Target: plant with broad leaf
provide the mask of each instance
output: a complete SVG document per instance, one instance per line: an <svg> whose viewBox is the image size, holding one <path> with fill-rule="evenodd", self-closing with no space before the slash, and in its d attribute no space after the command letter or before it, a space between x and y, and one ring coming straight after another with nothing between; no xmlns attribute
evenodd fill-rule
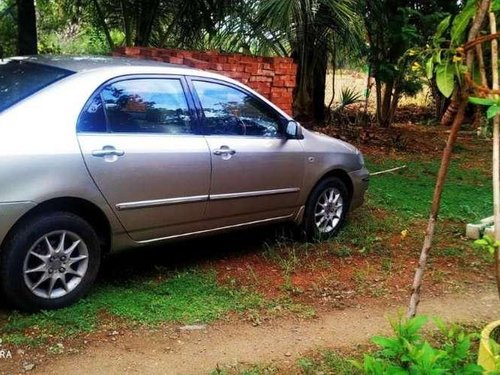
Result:
<svg viewBox="0 0 500 375"><path fill-rule="evenodd" d="M493 118L498 114L500 114L500 98L487 98L473 97L469 97L469 102L473 104L479 105L486 106L488 107L486 113L488 119L492 119Z"/></svg>
<svg viewBox="0 0 500 375"><path fill-rule="evenodd" d="M455 90L455 84L461 85L463 81L463 77L467 70L464 51L462 46L465 40L467 29L475 13L476 7L476 0L468 0L460 13L453 18L449 16L442 20L439 24L429 46L424 52L425 72L428 79L435 78L438 89L445 97L450 98Z"/></svg>
<svg viewBox="0 0 500 375"><path fill-rule="evenodd" d="M439 344L434 344L424 338L422 334L423 328L428 321L426 316L418 316L409 320L400 319L391 323L395 335L391 337L374 336L372 340L380 349L371 355L365 355L362 363L354 362L355 366L367 374L379 375L386 374L461 374L466 375L483 374L482 367L474 363L474 358L472 346L472 341L478 338L478 334L467 334L460 326L448 326L438 319L434 319L434 323L440 332L436 337Z"/></svg>
<svg viewBox="0 0 500 375"><path fill-rule="evenodd" d="M461 12L453 18L448 16L440 23L433 38L431 46L421 54L424 60L428 77L435 77L440 91L446 96L453 96L454 102L448 107L447 114L452 118L451 127L446 145L444 149L434 191L430 214L419 260L412 286L412 291L407 314L409 318L415 316L420 299L422 282L435 231L443 190L455 143L465 115L465 111L469 100L489 107L487 115L492 118L493 138L492 167L494 227L494 241L483 239L488 250L493 253L495 261L495 274L498 292L500 297L500 247L496 241L500 241L500 104L497 95L500 91L498 48L497 16L500 9L500 0L467 0ZM490 68L491 88L489 86L483 51L483 43L490 41ZM489 36L484 28L489 25ZM471 91L475 93L471 100Z"/></svg>
<svg viewBox="0 0 500 375"><path fill-rule="evenodd" d="M486 251L492 255L494 255L496 250L500 249L500 241L496 240L496 241L491 237L489 235L485 235L480 239L474 241L474 245L478 248L482 249Z"/></svg>

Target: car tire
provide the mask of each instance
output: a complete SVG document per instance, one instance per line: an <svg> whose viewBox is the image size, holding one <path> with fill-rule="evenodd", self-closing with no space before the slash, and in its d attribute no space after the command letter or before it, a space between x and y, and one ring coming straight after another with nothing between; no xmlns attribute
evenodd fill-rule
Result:
<svg viewBox="0 0 500 375"><path fill-rule="evenodd" d="M321 241L326 240L335 236L344 224L347 213L349 209L350 199L347 187L343 181L336 177L330 177L322 180L315 186L311 193L305 206L304 217L302 225L302 231L307 241Z"/></svg>
<svg viewBox="0 0 500 375"><path fill-rule="evenodd" d="M54 212L25 220L14 228L13 233L9 235L3 247L0 251L0 287L3 294L13 306L21 310L31 312L42 310L58 309L71 305L80 299L88 292L95 280L100 266L101 258L101 248L97 234L89 223L75 214L64 212Z"/></svg>

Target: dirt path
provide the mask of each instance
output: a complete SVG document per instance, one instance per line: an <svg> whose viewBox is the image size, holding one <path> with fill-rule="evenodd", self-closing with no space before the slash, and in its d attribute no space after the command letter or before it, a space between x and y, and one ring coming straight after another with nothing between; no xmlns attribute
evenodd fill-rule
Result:
<svg viewBox="0 0 500 375"><path fill-rule="evenodd" d="M76 354L64 354L58 357L52 356L38 366L30 373L41 374L67 373L84 375L91 374L208 374L218 366L246 362L251 363L276 361L282 363L291 362L312 349L324 347L335 348L344 348L360 343L365 343L372 335L389 332L389 327L386 317L397 313L398 307L384 308L379 306L371 310L366 306L359 309L351 309L321 313L317 319L302 321L288 319L282 320L278 319L271 323L253 328L249 323L218 323L199 330L192 331L168 330L146 331L113 336L105 342L90 342L85 349ZM451 295L422 302L420 312L441 317L447 321L477 323L500 318L500 306L497 295L492 290L479 292L472 291L458 295Z"/></svg>

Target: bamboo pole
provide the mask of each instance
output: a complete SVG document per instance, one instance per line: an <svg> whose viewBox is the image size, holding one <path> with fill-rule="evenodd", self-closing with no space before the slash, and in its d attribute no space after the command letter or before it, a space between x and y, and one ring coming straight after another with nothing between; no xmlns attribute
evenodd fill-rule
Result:
<svg viewBox="0 0 500 375"><path fill-rule="evenodd" d="M442 192L451 159L452 151L464 116L468 95L466 88L464 86L459 90L458 101L459 99L458 110L454 118L452 126L443 154L434 192L430 215L422 249L412 285L412 292L406 316L410 318L415 316L417 312L417 308L420 301L420 296L423 277L427 262L428 255L431 249L437 219L439 211ZM488 12L490 7L490 0L482 0L479 4L474 20L468 35L468 42L472 42L477 36ZM471 71L474 58L474 51L468 51L467 56L467 65L468 71Z"/></svg>
<svg viewBox="0 0 500 375"><path fill-rule="evenodd" d="M493 147L492 166L493 191L494 213L494 231L495 241L500 241L500 142L500 116L498 113L493 119ZM496 38L491 41L491 56L492 78L492 86L493 90L499 90L498 57L498 43ZM495 248L495 273L498 293L500 298L500 256L498 248ZM496 18L494 13L490 11L489 16L491 34L496 34ZM498 94L494 97L498 99Z"/></svg>

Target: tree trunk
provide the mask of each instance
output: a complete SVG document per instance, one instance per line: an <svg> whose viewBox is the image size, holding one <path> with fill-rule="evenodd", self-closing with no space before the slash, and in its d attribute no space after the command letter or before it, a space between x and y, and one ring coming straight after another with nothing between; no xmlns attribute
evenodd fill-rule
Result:
<svg viewBox="0 0 500 375"><path fill-rule="evenodd" d="M18 55L34 55L38 53L37 44L37 36L36 17L34 0L17 0L17 4L18 14L17 18L18 36Z"/></svg>
<svg viewBox="0 0 500 375"><path fill-rule="evenodd" d="M494 231L495 241L500 241L500 142L500 115L497 114L493 120L493 169L492 173L493 183L494 219ZM497 39L493 39L491 43L491 56L492 78L492 86L493 90L499 90L498 59L498 44ZM495 271L498 293L500 298L500 256L499 249L495 247ZM496 15L491 11L489 14L491 34L496 34L497 30L496 23Z"/></svg>
<svg viewBox="0 0 500 375"><path fill-rule="evenodd" d="M371 93L372 85L373 87L372 74L372 67L369 63L368 72L366 86L365 92L364 113L364 126L367 127L368 125L369 120L368 111L369 98Z"/></svg>
<svg viewBox="0 0 500 375"><path fill-rule="evenodd" d="M391 109L393 98L394 81L390 82L385 82L383 91L381 87L377 89L377 97L381 97L377 99L377 121L379 126L385 128L390 127L392 119L391 118ZM380 81L376 84L380 86L382 84Z"/></svg>
<svg viewBox="0 0 500 375"><path fill-rule="evenodd" d="M401 88L399 84L398 85L397 83L392 96L392 101L390 106L389 117L389 126L393 123L394 117L399 104L399 100L401 95L400 90L401 92Z"/></svg>
<svg viewBox="0 0 500 375"><path fill-rule="evenodd" d="M434 100L434 111L436 121L441 121L446 110L450 104L450 100L443 95L442 95L437 86L435 76L430 80L429 87L430 85L431 94ZM451 118L449 124L454 120Z"/></svg>
<svg viewBox="0 0 500 375"><path fill-rule="evenodd" d="M99 22L100 23L106 38L109 47L111 51L114 49L114 44L112 39L110 33L108 26L107 26L104 14L98 0L93 0L94 5L95 7Z"/></svg>
<svg viewBox="0 0 500 375"><path fill-rule="evenodd" d="M336 85L335 86L336 79L337 63L336 65L337 54L336 41L334 41L334 43L332 47L332 55L331 59L332 69L332 79L331 83L332 91L332 96L327 108L329 112L330 111L334 101L335 97L335 93Z"/></svg>
<svg viewBox="0 0 500 375"><path fill-rule="evenodd" d="M299 58L295 61L297 64L297 80L296 78L297 85L294 92L294 112L298 120L306 123L314 119L313 103L312 88L314 76L314 62L313 57L310 51L300 51L298 54Z"/></svg>
<svg viewBox="0 0 500 375"><path fill-rule="evenodd" d="M132 42L133 38L132 33L131 18L124 0L121 0L120 2L122 17L125 36L125 45L128 46L132 46Z"/></svg>
<svg viewBox="0 0 500 375"><path fill-rule="evenodd" d="M158 9L160 4L160 0L143 0L140 2L139 9L137 14L136 23L136 31L135 46L148 46L150 42L151 34L153 26L155 20L158 15Z"/></svg>
<svg viewBox="0 0 500 375"><path fill-rule="evenodd" d="M454 119L453 123L442 158L440 168L438 174L432 203L431 212L427 228L425 234L424 242L419 261L415 274L414 281L412 287L412 293L408 310L407 315L410 318L415 316L420 299L420 295L423 276L426 266L428 254L431 248L436 223L439 211L441 198L443 187L447 174L452 152L461 124L462 124L467 104L467 98L461 95L461 99L459 104L458 111Z"/></svg>
<svg viewBox="0 0 500 375"><path fill-rule="evenodd" d="M448 126L452 124L453 120L457 113L459 104L456 95L456 93L454 93L444 113L441 118L441 125L444 126Z"/></svg>
<svg viewBox="0 0 500 375"><path fill-rule="evenodd" d="M317 124L322 124L325 119L325 94L326 86L327 64L328 54L325 52L316 57L314 65L314 75L312 89L312 102L314 119Z"/></svg>
<svg viewBox="0 0 500 375"><path fill-rule="evenodd" d="M458 96L459 103L457 112L453 122L446 146L444 150L434 192L430 216L421 252L418 266L416 270L412 287L412 293L408 307L407 316L410 318L415 316L420 299L421 288L423 280L423 276L426 266L428 255L431 249L435 227L439 211L442 192L448 170L449 165L454 144L458 135L458 132L462 123L468 98L467 87L462 87ZM468 35L468 42L473 41L477 36L490 6L490 0L482 0L478 7L474 20ZM473 66L474 56L472 51L468 51L467 56L467 68L470 72Z"/></svg>

